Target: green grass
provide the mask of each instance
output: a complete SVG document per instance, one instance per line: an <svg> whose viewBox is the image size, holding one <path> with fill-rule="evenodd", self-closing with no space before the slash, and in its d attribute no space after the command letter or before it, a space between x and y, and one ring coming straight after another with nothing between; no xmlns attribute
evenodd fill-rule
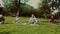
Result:
<svg viewBox="0 0 60 34"><path fill-rule="evenodd" d="M40 20L47 20L48 22L48 19L37 18L37 19L39 22L39 24L37 25L32 25L28 24L24 25L24 23L28 23L29 18L27 17L20 17L20 23L18 24L13 23L14 17L5 17L6 21L5 20L5 24L0 25L0 34L60 34L60 27L55 25L55 24L50 23L46 22L40 22Z"/></svg>

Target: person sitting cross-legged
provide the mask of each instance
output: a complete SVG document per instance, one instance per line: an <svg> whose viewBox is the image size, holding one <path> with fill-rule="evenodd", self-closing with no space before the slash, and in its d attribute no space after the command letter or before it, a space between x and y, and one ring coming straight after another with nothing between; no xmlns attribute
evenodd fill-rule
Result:
<svg viewBox="0 0 60 34"><path fill-rule="evenodd" d="M15 20L14 21L15 23L19 23L20 19L19 16L16 16Z"/></svg>
<svg viewBox="0 0 60 34"><path fill-rule="evenodd" d="M56 21L53 15L52 17L51 15L50 22L55 23Z"/></svg>
<svg viewBox="0 0 60 34"><path fill-rule="evenodd" d="M32 14L30 19L29 22L31 24L37 24L37 21L34 14Z"/></svg>
<svg viewBox="0 0 60 34"><path fill-rule="evenodd" d="M4 24L5 19L4 18L2 14L0 14L0 24Z"/></svg>

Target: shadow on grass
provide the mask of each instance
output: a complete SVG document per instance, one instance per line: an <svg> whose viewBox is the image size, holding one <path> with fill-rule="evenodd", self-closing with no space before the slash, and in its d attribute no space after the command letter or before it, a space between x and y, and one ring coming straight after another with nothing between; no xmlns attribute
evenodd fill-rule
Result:
<svg viewBox="0 0 60 34"><path fill-rule="evenodd" d="M12 24L14 23L10 23L6 22L3 24Z"/></svg>
<svg viewBox="0 0 60 34"><path fill-rule="evenodd" d="M0 32L0 34L10 34L10 32L8 31L3 31L5 32Z"/></svg>

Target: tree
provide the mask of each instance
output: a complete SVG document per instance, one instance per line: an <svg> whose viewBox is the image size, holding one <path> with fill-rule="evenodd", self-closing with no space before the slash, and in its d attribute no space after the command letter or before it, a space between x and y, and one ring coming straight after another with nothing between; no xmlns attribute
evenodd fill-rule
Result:
<svg viewBox="0 0 60 34"><path fill-rule="evenodd" d="M3 5L5 6L3 8L4 12L5 12L10 15L11 15L10 11L11 3L10 4L11 0L1 0L5 3Z"/></svg>
<svg viewBox="0 0 60 34"><path fill-rule="evenodd" d="M19 2L23 0L13 0L13 4L15 7L16 10L17 8L17 14L18 16L21 11L20 10L20 6L21 2ZM24 3L28 2L28 0L24 0Z"/></svg>
<svg viewBox="0 0 60 34"><path fill-rule="evenodd" d="M46 19L49 13L50 14L51 11L49 6L47 0L43 0L42 2L42 6L40 7L39 7L41 15L45 16Z"/></svg>
<svg viewBox="0 0 60 34"><path fill-rule="evenodd" d="M16 10L17 14L15 15L19 15L20 7L20 0L12 0L13 3L12 3Z"/></svg>
<svg viewBox="0 0 60 34"><path fill-rule="evenodd" d="M12 16L19 15L20 12L21 14L21 9L20 11L21 7L21 4L22 4L26 5L26 2L28 2L28 0L24 0L24 3L21 3L21 1L22 0L12 0L6 1L8 0L3 0L4 4L4 11L11 15ZM23 7L24 7L24 6L23 5Z"/></svg>
<svg viewBox="0 0 60 34"><path fill-rule="evenodd" d="M33 11L34 10L33 7L27 4L23 4L23 2L20 7L21 13L20 12L21 16L30 16L30 15Z"/></svg>

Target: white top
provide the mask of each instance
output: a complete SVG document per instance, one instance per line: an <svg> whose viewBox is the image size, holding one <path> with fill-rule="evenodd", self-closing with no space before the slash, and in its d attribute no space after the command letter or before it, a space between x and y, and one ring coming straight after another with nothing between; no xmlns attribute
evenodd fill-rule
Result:
<svg viewBox="0 0 60 34"><path fill-rule="evenodd" d="M16 17L15 20L17 22L19 22L20 19Z"/></svg>

